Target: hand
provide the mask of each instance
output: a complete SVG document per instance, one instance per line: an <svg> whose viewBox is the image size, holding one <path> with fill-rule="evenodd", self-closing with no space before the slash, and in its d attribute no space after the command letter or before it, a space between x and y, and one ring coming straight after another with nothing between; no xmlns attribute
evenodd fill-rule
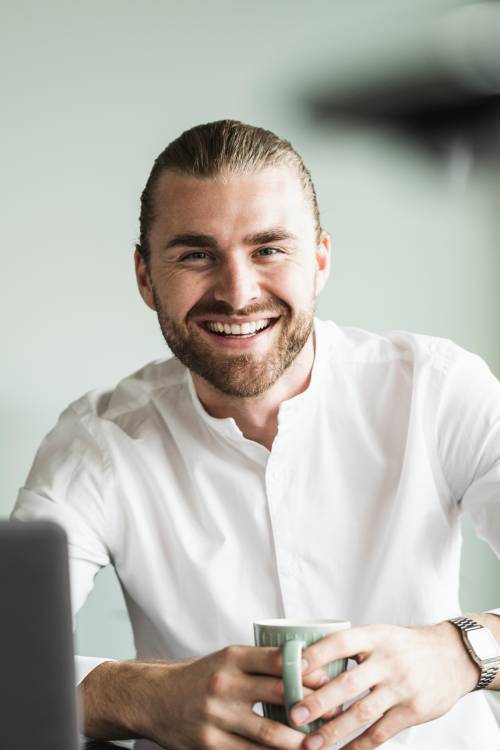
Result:
<svg viewBox="0 0 500 750"><path fill-rule="evenodd" d="M465 650L460 633L451 623L445 622L436 625L411 628L388 625L372 625L343 630L326 637L304 650L303 656L309 665L304 671L305 676L337 658L354 658L359 663L353 669L343 673L296 704L291 713L292 721L299 726L321 717L335 717L326 723L315 733L304 740L305 750L316 750L329 747L353 732L369 724L369 728L346 746L343 750L372 750L404 729L436 718L444 714L464 695L472 690L477 683L479 671ZM339 715L337 708L368 690L369 694L361 698Z"/></svg>
<svg viewBox="0 0 500 750"><path fill-rule="evenodd" d="M275 648L232 646L203 658L175 664L155 664L148 675L146 704L145 725L139 728L139 733L163 746L178 750L252 750L272 747L282 750L298 750L305 736L296 730L256 714L252 707L257 702L284 704L281 651ZM329 680L324 670L311 669L304 681L306 695L310 695L313 689Z"/></svg>

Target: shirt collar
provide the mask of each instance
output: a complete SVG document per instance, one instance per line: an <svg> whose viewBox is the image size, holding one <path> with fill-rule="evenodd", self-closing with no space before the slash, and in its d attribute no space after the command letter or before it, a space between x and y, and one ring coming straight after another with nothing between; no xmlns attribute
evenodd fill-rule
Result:
<svg viewBox="0 0 500 750"><path fill-rule="evenodd" d="M315 347L314 360L309 384L305 391L283 402L280 407L278 415L278 430L287 429L305 409L309 407L319 391L324 375L324 367L326 343L325 338L324 323L316 318L314 324L314 341ZM186 367L186 380L188 389L193 406L199 418L212 430L225 438L238 442L242 442L259 445L246 439L233 418L217 418L210 415L203 406L196 391L191 373ZM264 450L268 453L267 449L260 446Z"/></svg>

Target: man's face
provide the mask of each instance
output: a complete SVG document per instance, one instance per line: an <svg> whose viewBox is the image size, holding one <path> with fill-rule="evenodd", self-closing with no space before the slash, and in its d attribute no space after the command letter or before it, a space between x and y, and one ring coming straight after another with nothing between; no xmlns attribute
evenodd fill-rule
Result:
<svg viewBox="0 0 500 750"><path fill-rule="evenodd" d="M329 265L329 236L323 232L319 245L316 241L312 209L304 194L299 178L291 168L281 165L252 174L203 179L167 172L161 175L155 190L155 217L149 233L150 261L148 270L136 252L136 269L140 291L147 304L157 311L160 326L169 348L189 368L222 392L232 396L248 397L260 395L273 385L299 354L311 335L316 295L326 279Z"/></svg>

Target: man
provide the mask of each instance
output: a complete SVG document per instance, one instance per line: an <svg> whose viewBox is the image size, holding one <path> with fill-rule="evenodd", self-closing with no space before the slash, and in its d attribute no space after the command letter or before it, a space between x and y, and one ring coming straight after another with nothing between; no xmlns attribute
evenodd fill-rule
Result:
<svg viewBox="0 0 500 750"><path fill-rule="evenodd" d="M319 750L336 744L357 750L385 747L498 750L499 730L480 688L499 689L498 670L479 666L465 647L462 622L447 621L458 614L459 515L469 511L480 534L500 553L500 385L480 359L445 340L399 332L380 335L314 320L315 301L330 272L330 236L322 228L310 173L290 144L267 131L230 120L194 127L168 146L156 161L142 196L140 243L134 256L140 296L155 313L174 358L152 363L107 392L92 392L70 406L42 445L13 514L20 519L49 517L63 524L69 534L74 606L81 607L98 569L112 561L123 587L137 648L137 662L79 659L86 735L101 738L143 737L169 748ZM276 648L251 648L251 623L258 618L283 617L350 619L355 627L324 639L304 652L305 699L291 713L297 726L323 715L328 721L311 737L258 715L252 708L258 701L283 703L280 655ZM356 660L354 668L329 683L321 667L339 656ZM499 611L467 616L500 641ZM346 711L338 708L358 697Z"/></svg>

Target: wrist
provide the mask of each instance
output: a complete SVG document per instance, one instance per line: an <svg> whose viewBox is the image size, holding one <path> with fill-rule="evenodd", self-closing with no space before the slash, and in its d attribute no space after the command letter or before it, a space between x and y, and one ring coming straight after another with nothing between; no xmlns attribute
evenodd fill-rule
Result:
<svg viewBox="0 0 500 750"><path fill-rule="evenodd" d="M450 621L460 633L464 647L471 660L477 667L479 671L479 677L473 690L491 688L495 689L495 681L500 665L500 649L494 633L489 627L490 623L489 618L495 615L483 615L461 615L450 620Z"/></svg>
<svg viewBox="0 0 500 750"><path fill-rule="evenodd" d="M493 612L483 612L481 613L466 613L462 616L476 623L486 629L486 633L481 638L481 642L477 643L474 638L474 633L471 632L468 640L473 637L472 646L475 653L474 659L476 663L480 662L480 666L482 674L482 684L478 689L482 687L492 690L500 690L500 615Z"/></svg>
<svg viewBox="0 0 500 750"><path fill-rule="evenodd" d="M97 739L122 739L151 738L151 732L154 725L152 711L154 704L152 700L152 687L156 673L167 666L163 663L153 663L129 661L124 662L110 661L101 664L89 673L80 686L80 692L83 704L84 734Z"/></svg>
<svg viewBox="0 0 500 750"><path fill-rule="evenodd" d="M448 666L447 674L449 679L454 681L462 696L474 690L481 676L481 670L479 666L473 659L467 649L460 631L454 624L448 621L444 621L436 625L443 639L442 647L448 655Z"/></svg>

